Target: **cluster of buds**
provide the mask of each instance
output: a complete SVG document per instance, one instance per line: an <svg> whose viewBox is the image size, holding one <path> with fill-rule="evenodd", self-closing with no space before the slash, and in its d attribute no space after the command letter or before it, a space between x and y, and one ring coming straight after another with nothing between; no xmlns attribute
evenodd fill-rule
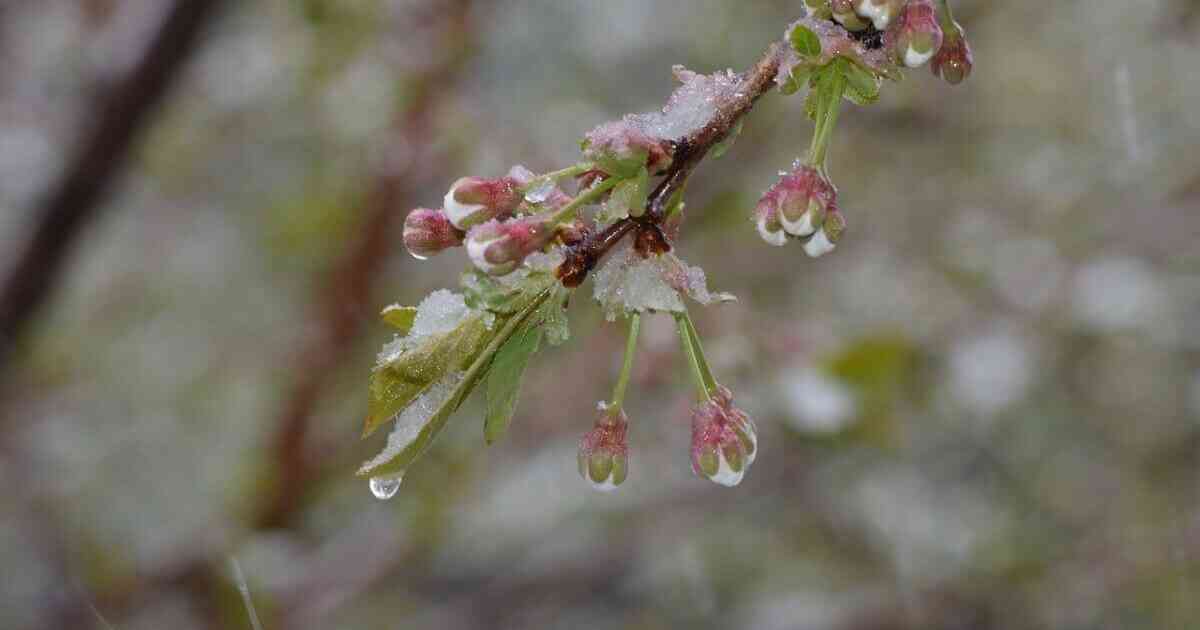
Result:
<svg viewBox="0 0 1200 630"><path fill-rule="evenodd" d="M626 480L629 465L627 437L628 429L628 420L623 410L619 407L609 407L603 402L599 404L600 417L596 420L594 428L581 438L578 450L578 468L580 475L597 489L605 492L612 491Z"/></svg>
<svg viewBox="0 0 1200 630"><path fill-rule="evenodd" d="M513 271L532 253L542 250L559 234L560 228L569 229L569 225L557 226L552 212L570 203L571 198L548 179L534 190L526 191L535 181L536 175L522 166L514 166L507 176L498 178L464 177L456 181L445 196L443 209L416 208L406 217L403 236L406 247L413 256L424 259L451 248L465 245L469 257L477 268L492 275L504 275Z"/></svg>
<svg viewBox="0 0 1200 630"><path fill-rule="evenodd" d="M892 63L915 69L932 61L934 74L952 84L958 84L970 74L973 63L972 54L961 27L953 20L947 2L930 0L804 0L811 19L830 20L845 30L842 34L818 28L811 29L821 37L824 50L853 57L864 66L879 71L883 70L875 61L872 53L883 52ZM862 47L853 45L851 41L859 42Z"/></svg>
<svg viewBox="0 0 1200 630"><path fill-rule="evenodd" d="M717 391L711 398L692 409L691 465L694 473L721 485L732 487L738 485L757 455L757 430L749 416L734 406L731 391L718 385Z"/></svg>
<svg viewBox="0 0 1200 630"><path fill-rule="evenodd" d="M756 208L754 217L759 234L769 245L784 246L790 238L805 238L804 248L809 257L819 257L833 250L845 229L846 223L837 206L837 189L816 167L802 164L796 166L792 172L785 175L763 195Z"/></svg>

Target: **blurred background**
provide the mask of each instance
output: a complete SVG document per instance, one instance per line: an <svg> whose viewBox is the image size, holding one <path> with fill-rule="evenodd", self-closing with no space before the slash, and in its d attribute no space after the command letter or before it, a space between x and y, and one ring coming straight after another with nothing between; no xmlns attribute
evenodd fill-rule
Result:
<svg viewBox="0 0 1200 630"><path fill-rule="evenodd" d="M595 493L575 473L575 446L618 373L623 334L581 293L572 303L572 341L535 359L510 438L485 449L478 403L466 406L390 502L377 501L354 471L384 440L358 441L376 351L392 334L375 316L386 303L416 304L430 290L455 285L466 258L453 252L420 264L401 247L402 217L415 205L435 206L459 175L499 176L517 162L540 172L574 163L582 133L625 112L657 109L671 90L672 63L703 71L746 68L800 11L800 0L258 0L1 0L0 5L0 274L46 290L5 295L7 352L0 352L0 628L404 628L1123 629L1200 627L1200 111L1200 6L1194 0L953 2L975 48L974 76L953 88L920 69L867 110L846 105L830 163L851 229L836 253L814 262L799 249L764 246L746 217L760 193L810 142L801 98L765 98L726 158L706 163L694 178L680 254L741 301L695 312L717 374L760 425L762 456L735 491L693 478L687 461L690 392L669 317L648 318L630 398L632 477L613 495Z"/></svg>

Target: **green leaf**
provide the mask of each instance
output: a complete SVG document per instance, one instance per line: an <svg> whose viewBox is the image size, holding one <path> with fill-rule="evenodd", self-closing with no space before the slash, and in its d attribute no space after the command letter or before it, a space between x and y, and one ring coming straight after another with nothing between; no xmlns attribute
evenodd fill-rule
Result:
<svg viewBox="0 0 1200 630"><path fill-rule="evenodd" d="M357 472L361 476L379 476L403 474L410 464L426 451L444 427L449 418L462 404L473 391L487 370L499 350L540 306L556 292L552 288L533 295L526 294L526 304L517 314L497 321L492 329L487 329L490 335L486 343L475 355L461 380L434 412L423 423L409 442L385 461L370 466L365 465ZM444 378L448 371L431 380L431 384Z"/></svg>
<svg viewBox="0 0 1200 630"><path fill-rule="evenodd" d="M645 167L648 157L647 151L643 150L637 152L632 156L624 158L618 158L612 154L598 156L596 160L597 167L610 175L619 179L628 179L636 177L639 169Z"/></svg>
<svg viewBox="0 0 1200 630"><path fill-rule="evenodd" d="M363 437L368 436L391 419L433 384L450 372L464 369L471 364L492 334L485 323L483 313L476 312L469 315L450 332L429 338L416 347L406 351L391 363L377 368L372 375L369 387L368 413L364 426Z"/></svg>
<svg viewBox="0 0 1200 630"><path fill-rule="evenodd" d="M604 207L603 214L603 220L614 221L622 219L628 216L640 216L644 211L649 189L649 174L646 166L641 166L634 176L617 184Z"/></svg>
<svg viewBox="0 0 1200 630"><path fill-rule="evenodd" d="M496 278L479 271L473 269L463 274L461 284L464 294L464 302L473 309L483 310L497 314L512 314L521 308L522 287L518 285L505 284Z"/></svg>
<svg viewBox="0 0 1200 630"><path fill-rule="evenodd" d="M415 320L418 308L412 307L403 307L394 304L384 308L381 313L381 317L384 322L397 330L400 335L407 335L411 328Z"/></svg>
<svg viewBox="0 0 1200 630"><path fill-rule="evenodd" d="M796 93L802 88L807 86L813 74L813 68L808 65L800 64L791 69L788 80L781 86L781 92L786 95L791 95Z"/></svg>
<svg viewBox="0 0 1200 630"><path fill-rule="evenodd" d="M486 398L487 407L484 428L485 442L490 445L505 435L510 425L518 402L523 375L529 361L540 345L542 334L541 329L536 324L532 326L527 325L502 346L489 368L487 379Z"/></svg>
<svg viewBox="0 0 1200 630"><path fill-rule="evenodd" d="M816 57L820 56L822 49L820 38L811 30L802 24L796 24L789 34L789 41L796 52L803 56L812 57Z"/></svg>
<svg viewBox="0 0 1200 630"><path fill-rule="evenodd" d="M858 105L863 106L870 105L878 100L880 89L880 79L872 72L850 61L842 60L839 68L845 78L845 98Z"/></svg>

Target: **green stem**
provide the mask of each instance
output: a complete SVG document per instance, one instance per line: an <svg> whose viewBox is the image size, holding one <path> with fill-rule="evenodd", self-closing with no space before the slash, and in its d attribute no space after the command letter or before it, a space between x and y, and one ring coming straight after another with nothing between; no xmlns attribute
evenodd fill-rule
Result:
<svg viewBox="0 0 1200 630"><path fill-rule="evenodd" d="M937 15L939 20L939 24L947 41L952 41L962 36L961 27L954 19L948 0L937 0Z"/></svg>
<svg viewBox="0 0 1200 630"><path fill-rule="evenodd" d="M640 328L640 314L635 312L631 315L629 329L622 368L614 391L611 408L618 410L623 407L628 384L631 378L634 360Z"/></svg>
<svg viewBox="0 0 1200 630"><path fill-rule="evenodd" d="M710 399L717 389L717 385L711 373L708 362L704 354L694 327L687 312L683 312L675 315L681 343L688 360L694 382L697 388L698 400L702 402Z"/></svg>
<svg viewBox="0 0 1200 630"><path fill-rule="evenodd" d="M595 164L590 162L584 162L560 170L547 173L537 176L520 189L523 194L538 187L548 181L556 182L561 179L577 177L595 168Z"/></svg>
<svg viewBox="0 0 1200 630"><path fill-rule="evenodd" d="M555 214L553 218L553 223L562 223L571 220L579 209L598 200L606 193L624 180L614 177L610 177L586 191L582 192L571 202Z"/></svg>
<svg viewBox="0 0 1200 630"><path fill-rule="evenodd" d="M841 102L845 88L845 77L841 71L835 71L827 74L825 80L830 82L827 86L823 84L817 87L821 92L812 144L810 149L808 163L824 172L827 158L828 150L841 108Z"/></svg>

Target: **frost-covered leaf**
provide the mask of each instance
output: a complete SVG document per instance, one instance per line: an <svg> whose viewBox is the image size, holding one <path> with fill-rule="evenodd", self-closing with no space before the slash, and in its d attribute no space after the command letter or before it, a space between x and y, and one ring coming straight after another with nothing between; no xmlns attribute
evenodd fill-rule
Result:
<svg viewBox="0 0 1200 630"><path fill-rule="evenodd" d="M418 309L413 307L403 307L397 304L386 306L381 313L381 317L385 323L396 329L400 335L407 335L410 331L414 324Z"/></svg>
<svg viewBox="0 0 1200 630"><path fill-rule="evenodd" d="M543 303L555 292L551 288L535 294L525 293L522 309L512 316L496 318L496 326L490 330L482 324L482 315L470 315L464 322L477 321L483 339L468 366L462 369L444 369L413 397L395 417L397 421L384 450L376 457L364 463L358 472L362 475L381 476L403 474L407 467L428 448L444 427L448 419L461 405L475 388L500 349ZM455 336L452 332L437 339Z"/></svg>
<svg viewBox="0 0 1200 630"><path fill-rule="evenodd" d="M594 274L594 297L604 310L609 321L634 312L684 312L683 294L704 305L736 299L730 294L715 294L708 291L703 270L687 265L671 253L643 258L627 245L613 254Z"/></svg>
<svg viewBox="0 0 1200 630"><path fill-rule="evenodd" d="M542 332L535 322L532 326L526 325L502 346L492 363L487 375L486 399L487 403L484 430L486 444L491 444L505 435L510 425L518 402L523 375L530 359L536 352L540 344Z"/></svg>
<svg viewBox="0 0 1200 630"><path fill-rule="evenodd" d="M363 435L368 436L398 413L449 372L467 369L489 337L488 314L466 308L461 297L444 290L427 297L419 309L412 328L407 336L399 337L384 348L370 382L368 409Z"/></svg>
<svg viewBox="0 0 1200 630"><path fill-rule="evenodd" d="M718 72L710 75L703 75L688 70L682 66L674 66L673 72L682 85L673 92L662 111L626 116L625 120L635 125L649 136L671 140L681 139L703 128L712 118L718 108L738 97L740 79L733 71Z"/></svg>

